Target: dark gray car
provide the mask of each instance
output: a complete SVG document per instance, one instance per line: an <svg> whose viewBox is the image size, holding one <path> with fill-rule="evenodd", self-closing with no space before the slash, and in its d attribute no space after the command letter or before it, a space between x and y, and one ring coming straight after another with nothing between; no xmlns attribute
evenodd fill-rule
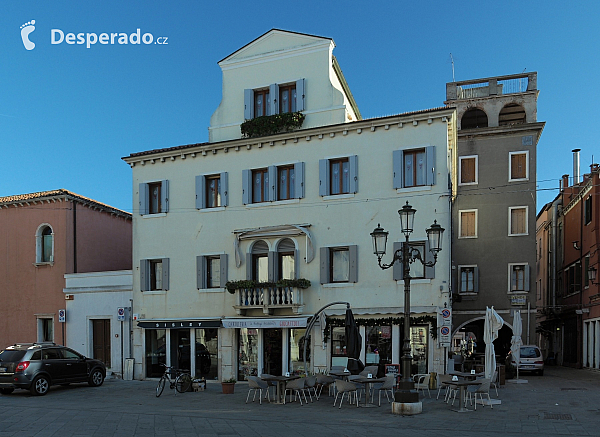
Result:
<svg viewBox="0 0 600 437"><path fill-rule="evenodd" d="M15 388L28 389L35 395L45 395L51 385L86 382L91 386L101 386L106 375L105 364L98 360L88 358L69 348L51 343L25 343L10 346L0 352L0 394L11 394Z"/></svg>

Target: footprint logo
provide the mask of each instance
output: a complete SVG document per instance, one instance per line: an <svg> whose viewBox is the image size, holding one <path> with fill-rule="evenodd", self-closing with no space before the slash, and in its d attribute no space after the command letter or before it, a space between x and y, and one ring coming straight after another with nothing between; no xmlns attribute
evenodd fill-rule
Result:
<svg viewBox="0 0 600 437"><path fill-rule="evenodd" d="M24 46L27 50L31 50L35 48L35 43L34 43L29 40L29 36L35 29L35 20L31 20L31 21L26 23L21 26L21 35Z"/></svg>

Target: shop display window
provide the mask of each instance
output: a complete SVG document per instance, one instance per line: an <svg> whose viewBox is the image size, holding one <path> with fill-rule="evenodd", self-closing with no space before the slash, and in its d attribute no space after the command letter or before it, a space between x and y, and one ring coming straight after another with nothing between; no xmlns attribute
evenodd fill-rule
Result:
<svg viewBox="0 0 600 437"><path fill-rule="evenodd" d="M164 369L163 365L166 364L166 330L162 329L155 330L153 329L147 329L145 332L145 351L146 373L146 377L160 377L164 373Z"/></svg>
<svg viewBox="0 0 600 437"><path fill-rule="evenodd" d="M249 328L239 328L238 345L239 345L238 360L238 380L246 380L246 376L258 376L258 330Z"/></svg>

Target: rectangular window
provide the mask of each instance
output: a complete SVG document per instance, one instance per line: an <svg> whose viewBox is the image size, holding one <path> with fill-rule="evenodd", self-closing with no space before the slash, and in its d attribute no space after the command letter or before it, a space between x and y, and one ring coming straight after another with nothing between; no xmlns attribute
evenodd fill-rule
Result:
<svg viewBox="0 0 600 437"><path fill-rule="evenodd" d="M301 329L290 329L288 354L289 358L289 364L288 369L291 375L299 375L303 373L304 365L304 359L305 341L304 336L307 330L303 328ZM306 359L307 367L310 362L310 337L306 347Z"/></svg>
<svg viewBox="0 0 600 437"><path fill-rule="evenodd" d="M477 210L463 210L459 212L459 238L476 238L478 229L477 222Z"/></svg>
<svg viewBox="0 0 600 437"><path fill-rule="evenodd" d="M566 289L565 291L567 295L581 292L582 280L582 275L581 262L578 261L565 269L565 275Z"/></svg>
<svg viewBox="0 0 600 437"><path fill-rule="evenodd" d="M265 202L269 200L269 173L267 168L263 169L252 170L252 191L253 193L252 202L255 203Z"/></svg>
<svg viewBox="0 0 600 437"><path fill-rule="evenodd" d="M509 266L509 292L529 292L529 265L524 264L511 263Z"/></svg>
<svg viewBox="0 0 600 437"><path fill-rule="evenodd" d="M169 290L169 258L163 258L161 259L143 259L140 263L140 285L141 291L146 291Z"/></svg>
<svg viewBox="0 0 600 437"><path fill-rule="evenodd" d="M584 264L583 275L584 287L589 287L589 278L588 274L589 268L590 256L589 254L584 257Z"/></svg>
<svg viewBox="0 0 600 437"><path fill-rule="evenodd" d="M477 266L472 265L470 266L459 266L458 269L459 279L458 277L459 287L459 293L478 293L478 271Z"/></svg>
<svg viewBox="0 0 600 437"><path fill-rule="evenodd" d="M221 206L220 183L220 178L219 174L214 176L206 176L206 208L213 208Z"/></svg>
<svg viewBox="0 0 600 437"><path fill-rule="evenodd" d="M263 254L253 254L252 257L253 264L252 275L252 279L259 282L269 282L269 261L267 253Z"/></svg>
<svg viewBox="0 0 600 437"><path fill-rule="evenodd" d="M332 359L331 364L333 366L342 366L346 369L347 363L347 353L345 331L345 327L331 327L331 355Z"/></svg>
<svg viewBox="0 0 600 437"><path fill-rule="evenodd" d="M340 247L322 247L320 250L321 273L320 278L322 284L329 283L354 283L358 281L357 256L357 245Z"/></svg>
<svg viewBox="0 0 600 437"><path fill-rule="evenodd" d="M217 255L202 255L196 257L197 269L197 288L200 289L223 288L228 279L227 276L227 254L221 254Z"/></svg>
<svg viewBox="0 0 600 437"><path fill-rule="evenodd" d="M528 180L529 176L528 159L528 151L524 151L520 152L509 152L509 180L512 181L524 180Z"/></svg>
<svg viewBox="0 0 600 437"><path fill-rule="evenodd" d="M584 223L585 225L589 224L592 220L592 196L590 195L584 202Z"/></svg>
<svg viewBox="0 0 600 437"><path fill-rule="evenodd" d="M279 85L279 109L280 113L296 112L296 83L288 85Z"/></svg>
<svg viewBox="0 0 600 437"><path fill-rule="evenodd" d="M263 116L270 115L270 98L269 89L264 89L260 90L254 90L254 117L258 117Z"/></svg>
<svg viewBox="0 0 600 437"><path fill-rule="evenodd" d="M478 156L476 155L474 156L469 156L459 157L460 166L459 167L459 185L478 184Z"/></svg>
<svg viewBox="0 0 600 437"><path fill-rule="evenodd" d="M279 262L278 270L279 272L279 279L295 279L295 265L294 252L278 252Z"/></svg>
<svg viewBox="0 0 600 437"><path fill-rule="evenodd" d="M410 265L410 275L412 279L431 279L435 278L435 267L426 267L418 261L416 261ZM419 251L420 254L423 261L428 262L433 262L433 255L429 249L429 241L416 241L414 242L410 242L411 247ZM393 280L398 281L404 279L404 273L402 264L399 261L393 264ZM402 242L393 242L393 254L402 249Z"/></svg>
<svg viewBox="0 0 600 437"><path fill-rule="evenodd" d="M365 365L379 365L392 364L392 328L391 324L386 326L365 326Z"/></svg>
<svg viewBox="0 0 600 437"><path fill-rule="evenodd" d="M393 188L397 189L424 186L431 186L435 185L435 146L427 146L415 149L399 150L393 151Z"/></svg>
<svg viewBox="0 0 600 437"><path fill-rule="evenodd" d="M278 200L286 200L295 198L295 173L294 166L293 165L287 166L278 167L277 171L278 175Z"/></svg>
<svg viewBox="0 0 600 437"><path fill-rule="evenodd" d="M333 195L340 194L344 194L349 192L349 182L350 178L349 173L349 162L347 158L342 158L344 159L330 160L330 169L331 181L330 194Z"/></svg>
<svg viewBox="0 0 600 437"><path fill-rule="evenodd" d="M202 175L196 176L195 185L196 183L196 209L206 209L228 206L228 172L223 172L218 174Z"/></svg>
<svg viewBox="0 0 600 437"><path fill-rule="evenodd" d="M410 264L410 275L412 279L425 279L425 267L421 262L417 261ZM425 242L417 243L410 243L411 247L419 252L423 260L426 261ZM412 253L415 254L415 252Z"/></svg>
<svg viewBox="0 0 600 437"><path fill-rule="evenodd" d="M528 233L527 225L528 221L527 213L528 207L509 207L509 236L527 235Z"/></svg>
<svg viewBox="0 0 600 437"><path fill-rule="evenodd" d="M166 365L166 330L162 329L145 329L145 354L146 372L145 376L149 378L156 377L161 377L165 371L163 365Z"/></svg>
<svg viewBox="0 0 600 437"><path fill-rule="evenodd" d="M426 185L426 171L425 150L423 149L404 151L404 187L422 186Z"/></svg>
<svg viewBox="0 0 600 437"><path fill-rule="evenodd" d="M139 214L142 215L167 213L169 204L168 201L169 197L168 190L168 180L159 181L139 184Z"/></svg>
<svg viewBox="0 0 600 437"><path fill-rule="evenodd" d="M358 192L358 159L356 155L352 156L328 159L321 159L319 162L319 196L325 196L354 193Z"/></svg>

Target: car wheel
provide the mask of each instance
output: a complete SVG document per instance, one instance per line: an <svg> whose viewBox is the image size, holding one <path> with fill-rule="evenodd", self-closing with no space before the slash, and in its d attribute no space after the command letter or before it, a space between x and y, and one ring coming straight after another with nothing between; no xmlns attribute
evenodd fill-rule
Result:
<svg viewBox="0 0 600 437"><path fill-rule="evenodd" d="M0 393L4 395L9 395L15 390L12 388L2 388L1 390L0 388Z"/></svg>
<svg viewBox="0 0 600 437"><path fill-rule="evenodd" d="M104 376L103 372L99 369L94 369L96 370L93 370L89 378L88 382L90 386L95 387L102 385L104 380Z"/></svg>
<svg viewBox="0 0 600 437"><path fill-rule="evenodd" d="M48 378L44 376L38 376L33 382L30 389L31 394L41 396L45 395L48 391L50 386L50 382Z"/></svg>

